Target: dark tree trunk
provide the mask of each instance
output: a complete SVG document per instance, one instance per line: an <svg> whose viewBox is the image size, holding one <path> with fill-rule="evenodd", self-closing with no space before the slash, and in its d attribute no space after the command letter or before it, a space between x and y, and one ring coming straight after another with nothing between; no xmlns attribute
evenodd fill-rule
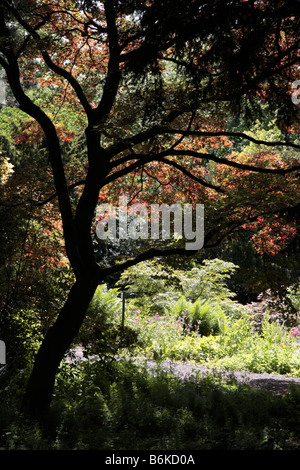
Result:
<svg viewBox="0 0 300 470"><path fill-rule="evenodd" d="M68 298L55 323L48 331L37 354L33 368L27 386L23 402L23 411L29 413L31 417L35 418L42 422L46 417L49 410L55 383L55 377L59 366L64 356L78 332L85 316L89 304L95 292L97 285L89 279L75 282L71 289Z"/></svg>

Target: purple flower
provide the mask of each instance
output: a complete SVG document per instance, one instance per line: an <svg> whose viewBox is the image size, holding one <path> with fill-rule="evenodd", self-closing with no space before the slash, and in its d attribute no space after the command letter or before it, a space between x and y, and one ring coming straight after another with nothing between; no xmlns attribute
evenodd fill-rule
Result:
<svg viewBox="0 0 300 470"><path fill-rule="evenodd" d="M298 326L294 327L293 327L290 332L290 334L293 338L294 337L300 336L300 327Z"/></svg>

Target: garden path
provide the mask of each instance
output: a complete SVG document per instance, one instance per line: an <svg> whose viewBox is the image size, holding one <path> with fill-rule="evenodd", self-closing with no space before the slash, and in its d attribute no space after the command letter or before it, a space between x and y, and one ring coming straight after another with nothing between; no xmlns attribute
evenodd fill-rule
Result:
<svg viewBox="0 0 300 470"><path fill-rule="evenodd" d="M154 371L157 367L171 374L179 377L183 380L187 380L193 377L201 378L202 377L214 375L222 378L224 382L233 378L234 378L239 382L259 390L268 390L276 394L284 394L288 393L290 385L300 386L300 377L262 373L254 373L246 371L223 371L216 369L209 368L193 363L164 360L158 364L156 361L147 359L135 359L135 362L145 365L150 371ZM83 348L77 347L72 350L72 358L68 358L68 361L80 360L84 360L83 352Z"/></svg>

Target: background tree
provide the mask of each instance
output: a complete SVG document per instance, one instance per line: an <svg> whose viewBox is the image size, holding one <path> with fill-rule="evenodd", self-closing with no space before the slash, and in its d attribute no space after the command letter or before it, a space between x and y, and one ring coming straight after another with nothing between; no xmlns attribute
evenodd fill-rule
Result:
<svg viewBox="0 0 300 470"><path fill-rule="evenodd" d="M21 111L31 118L30 123L23 131L27 141L41 135L45 142L61 219L66 254L75 277L75 282L54 324L47 332L36 357L25 395L25 405L34 416L42 417L50 405L57 368L79 330L97 286L108 276L155 256L190 255L183 246L151 247L130 258L106 266L96 260L92 232L97 204L130 175L151 181L157 177L161 187L169 178L173 189L169 197L185 194L181 201L206 203L206 220L205 249L219 245L228 236L257 224L260 231L267 230L276 215L276 229L280 234L288 222L289 237L293 237L295 228L291 221L298 212L296 173L299 169L296 153L299 148L295 124L298 113L290 98L290 84L297 78L297 62L299 58L299 5L297 1L288 2L216 1L209 3L197 0L187 2L167 1L121 1L107 0L103 2L66 0L62 2L48 2L32 0L2 0L1 5L0 64L5 70L9 86ZM267 111L275 114L281 139L270 140L229 128L229 119L243 115L248 126L259 116L263 120ZM63 147L66 138L83 142L81 132L85 125L85 160L79 169L85 175L75 182L64 157ZM53 92L48 95L33 96L26 90L46 86ZM245 142L263 146L245 156L241 149ZM290 148L290 158L279 159L277 154L266 152L265 148L277 152ZM74 128L72 120L57 119L61 116L76 116L78 126ZM287 198L281 191L288 184L292 189ZM274 201L265 197L266 187L274 197ZM79 187L78 199L72 196L72 189ZM131 179L132 187L136 194L135 179ZM215 152L222 147L222 154ZM257 204L257 197L264 198Z"/></svg>

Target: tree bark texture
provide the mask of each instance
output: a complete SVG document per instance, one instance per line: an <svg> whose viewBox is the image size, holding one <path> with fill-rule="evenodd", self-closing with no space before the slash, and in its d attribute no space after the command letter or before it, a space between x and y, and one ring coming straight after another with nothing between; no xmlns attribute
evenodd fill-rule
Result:
<svg viewBox="0 0 300 470"><path fill-rule="evenodd" d="M56 374L59 366L65 354L78 332L85 316L89 304L96 290L97 284L90 280L82 280L75 282L71 289L67 300L54 324L49 330L45 337L36 357L33 369L28 382L23 402L23 410L39 421L43 421L47 415L50 405L54 388Z"/></svg>

